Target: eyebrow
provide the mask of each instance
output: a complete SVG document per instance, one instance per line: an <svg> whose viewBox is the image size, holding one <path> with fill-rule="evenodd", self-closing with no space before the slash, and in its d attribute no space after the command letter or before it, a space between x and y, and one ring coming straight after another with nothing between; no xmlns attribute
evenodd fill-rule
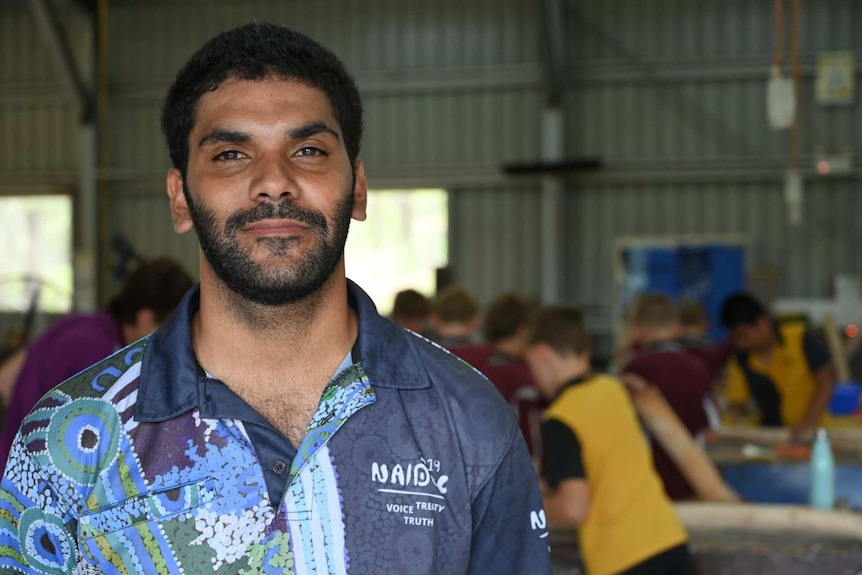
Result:
<svg viewBox="0 0 862 575"><path fill-rule="evenodd" d="M293 129L287 132L290 139L303 139L320 134L329 134L337 140L341 139L340 138L339 134L334 130L330 128L322 121L316 121Z"/></svg>
<svg viewBox="0 0 862 575"><path fill-rule="evenodd" d="M251 141L251 136L246 133L237 131L220 129L216 129L202 137L199 141L198 148L202 148L207 145L219 143L243 143Z"/></svg>
<svg viewBox="0 0 862 575"><path fill-rule="evenodd" d="M202 148L207 145L222 143L245 143L249 142L253 139L249 134L239 131L223 129L217 129L205 135L199 140L198 147ZM305 139L320 134L328 134L337 140L341 140L339 134L323 122L317 121L297 127L288 131L287 135L289 139Z"/></svg>

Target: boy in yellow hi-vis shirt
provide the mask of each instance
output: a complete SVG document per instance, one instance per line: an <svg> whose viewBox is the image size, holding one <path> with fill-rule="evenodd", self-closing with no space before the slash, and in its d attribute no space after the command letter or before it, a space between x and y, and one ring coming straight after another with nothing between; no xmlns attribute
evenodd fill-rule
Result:
<svg viewBox="0 0 862 575"><path fill-rule="evenodd" d="M733 412L740 413L747 402L753 399L758 409L760 426L790 426L794 440L808 438L821 424L835 386L836 374L828 348L824 342L801 322L776 323L763 305L750 294L737 292L723 301L720 313L720 322L729 332L737 352L729 364L727 392Z"/></svg>
<svg viewBox="0 0 862 575"><path fill-rule="evenodd" d="M650 451L627 393L620 381L610 376L590 372L590 340L584 329L580 312L575 308L558 306L544 309L537 316L530 331L527 359L537 388L551 403L545 414L542 429L543 459L543 500L549 523L577 527L581 552L589 575L691 575L693 571L687 547L687 534L678 519L653 466Z"/></svg>

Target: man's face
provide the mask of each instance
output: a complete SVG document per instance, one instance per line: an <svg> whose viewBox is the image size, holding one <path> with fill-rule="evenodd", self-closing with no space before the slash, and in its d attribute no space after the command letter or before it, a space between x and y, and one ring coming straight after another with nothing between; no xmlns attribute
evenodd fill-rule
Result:
<svg viewBox="0 0 862 575"><path fill-rule="evenodd" d="M297 301L319 290L341 263L350 219L365 219L366 184L362 164L357 160L355 175L348 159L340 128L324 92L294 81L267 79L259 81L227 80L215 91L205 93L197 103L194 126L189 137L189 161L185 182L177 169L168 174L168 186L175 226L180 233L195 228L206 262L218 278L232 290L248 300L267 305L277 305Z"/></svg>
<svg viewBox="0 0 862 575"><path fill-rule="evenodd" d="M740 350L751 352L767 351L774 342L774 331L771 319L766 316L762 316L753 323L736 325L732 330L730 334L734 347Z"/></svg>

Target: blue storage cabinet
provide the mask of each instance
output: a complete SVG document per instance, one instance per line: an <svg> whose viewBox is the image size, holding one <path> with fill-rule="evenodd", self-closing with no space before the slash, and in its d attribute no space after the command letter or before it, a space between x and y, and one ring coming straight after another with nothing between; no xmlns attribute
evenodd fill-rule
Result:
<svg viewBox="0 0 862 575"><path fill-rule="evenodd" d="M710 336L714 341L724 337L724 332L719 323L719 314L721 303L730 294L745 289L744 247L740 245L652 245L628 246L623 253L625 273L622 298L625 309L636 295L643 292L663 292L676 301L697 301L703 306L710 320Z"/></svg>

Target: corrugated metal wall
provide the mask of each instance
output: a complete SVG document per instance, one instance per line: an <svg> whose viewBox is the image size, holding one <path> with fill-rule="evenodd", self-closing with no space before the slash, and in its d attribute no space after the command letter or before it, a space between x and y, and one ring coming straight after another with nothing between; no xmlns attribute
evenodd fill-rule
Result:
<svg viewBox="0 0 862 575"><path fill-rule="evenodd" d="M450 190L450 263L455 274L455 280L468 286L481 301L487 302L502 291L516 290L538 298L541 290L541 262L538 247L541 221L540 210L540 192L537 187L505 185L478 185L460 187Z"/></svg>
<svg viewBox="0 0 862 575"><path fill-rule="evenodd" d="M788 135L767 130L765 118L765 83L774 48L772 1L732 0L568 0L562 17L567 65L563 80L567 154L600 157L606 165L602 172L566 182L562 294L602 315L611 306L611 250L617 236L711 232L748 234L750 266L777 268L780 296L828 296L834 272L862 270L853 253L862 238L854 221L860 175L819 181L810 175L815 145L852 146L856 167L862 159L862 117L858 106L825 109L812 104L813 54L823 50L851 49L862 56L862 40L852 24L862 22L862 3L852 0L821 0L803 3L801 50L809 110L802 131L802 166L806 171L806 221L796 229L787 224L781 181L787 163ZM360 84L367 112L367 129L363 155L373 187L444 186L451 190L451 261L456 279L476 291L485 301L502 289L540 293L540 182L504 179L499 168L506 162L535 160L540 156L542 99L542 3L517 0L261 0L242 2L215 0L115 0L110 3L110 219L144 254L171 253L196 266L195 238L174 236L163 191L167 157L158 126L159 105L173 74L195 48L216 31L256 18L291 25L328 45L348 63ZM24 2L0 11L0 182L32 182L31 174L48 174L43 180L75 182L77 116L40 44Z"/></svg>
<svg viewBox="0 0 862 575"><path fill-rule="evenodd" d="M594 309L607 309L613 302L611 257L616 237L739 233L749 236L747 257L750 271L774 269L777 296L830 297L833 277L837 272L862 272L862 260L855 255L862 240L862 230L854 220L859 208L862 115L858 106L826 108L813 103L814 54L819 51L851 49L862 61L862 41L851 24L862 22L862 3L849 0L803 2L801 45L805 107L802 121L800 166L805 176L804 222L798 227L789 226L783 191L783 173L789 165L789 133L769 131L766 120L766 81L775 48L773 2L710 0L579 0L568 4L568 55L571 66L566 97L568 153L601 157L606 166L602 173L569 182L567 189L566 293L575 301ZM851 145L857 170L849 176L821 179L814 174L814 152L819 145L835 149ZM790 13L785 13L785 39L789 41Z"/></svg>
<svg viewBox="0 0 862 575"><path fill-rule="evenodd" d="M501 261L492 275L474 275L484 267L473 264L477 228L493 241L502 236L506 206L518 204L517 210L536 211L535 196L481 187L501 182L501 163L534 155L539 143L540 81L536 16L531 4L515 0L462 1L386 0L359 2L351 0L226 2L201 0L180 3L131 1L111 3L111 112L112 220L145 254L175 248L190 266L195 264L193 241L174 241L163 193L167 154L158 129L159 105L173 75L195 48L217 31L254 19L289 25L321 41L345 60L361 88L366 112L366 133L362 154L372 188L416 186L460 188L452 199L453 236L465 238L452 244L458 277L482 293L487 291L484 281L494 279L494 285L533 286L522 277L520 265ZM495 261L494 245L483 239L479 251ZM483 208L487 224L478 228L471 221ZM536 251L526 234L517 251ZM526 227L535 230L536 221Z"/></svg>
<svg viewBox="0 0 862 575"><path fill-rule="evenodd" d="M0 8L0 194L60 192L71 193L77 182L77 170L80 159L77 152L79 139L77 130L79 115L73 100L66 91L54 62L43 45L32 16L25 4L13 2ZM72 45L79 48L88 41L86 26L73 10L61 9Z"/></svg>

